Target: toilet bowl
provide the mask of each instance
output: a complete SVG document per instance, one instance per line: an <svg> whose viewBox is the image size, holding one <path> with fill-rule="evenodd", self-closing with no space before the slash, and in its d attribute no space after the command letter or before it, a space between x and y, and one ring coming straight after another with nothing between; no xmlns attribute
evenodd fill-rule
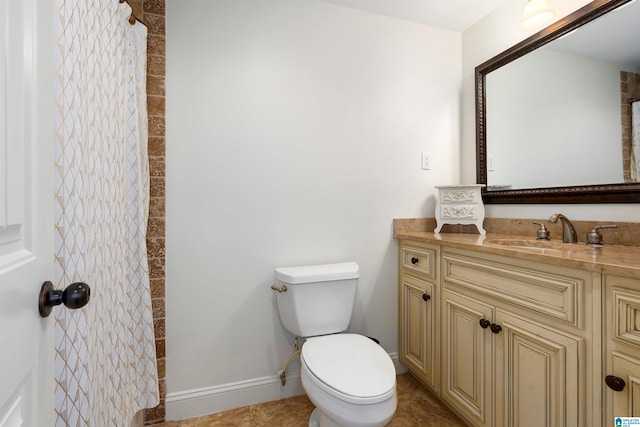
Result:
<svg viewBox="0 0 640 427"><path fill-rule="evenodd" d="M395 412L397 403L395 368L388 354L377 344L367 337L355 334L336 334L309 338L302 347L301 358L301 378L303 387L309 398L317 408L317 414L311 418L309 426L313 427L316 416L319 425L323 427L341 426L346 427L375 427L387 425Z"/></svg>
<svg viewBox="0 0 640 427"><path fill-rule="evenodd" d="M306 338L300 353L301 365L301 381L307 395L316 407L309 421L309 427L374 427L383 426L389 422L397 407L395 367L387 352L378 344L365 336L345 332L350 322L355 298L359 267L355 262L279 268L275 270L275 284L271 287L275 292L279 316L284 327L297 337Z"/></svg>

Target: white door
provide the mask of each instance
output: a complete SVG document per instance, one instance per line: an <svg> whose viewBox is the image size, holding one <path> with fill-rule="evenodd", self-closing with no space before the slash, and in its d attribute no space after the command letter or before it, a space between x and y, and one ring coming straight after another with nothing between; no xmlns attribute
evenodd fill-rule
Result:
<svg viewBox="0 0 640 427"><path fill-rule="evenodd" d="M53 22L52 1L32 0L0 0L0 426L54 426L54 406L53 337L54 317L41 318L38 311L38 296L42 282L53 279L53 51L52 26Z"/></svg>

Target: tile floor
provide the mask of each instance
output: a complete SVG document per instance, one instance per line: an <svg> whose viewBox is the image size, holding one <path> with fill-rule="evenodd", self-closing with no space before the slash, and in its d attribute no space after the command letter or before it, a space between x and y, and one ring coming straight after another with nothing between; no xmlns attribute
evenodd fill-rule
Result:
<svg viewBox="0 0 640 427"><path fill-rule="evenodd" d="M218 427L222 426L237 427L303 427L308 426L308 418L314 407L305 395L291 398L244 407L206 416L181 421L167 422L153 427ZM390 427L405 427L422 426L426 427L447 426L466 426L463 422L452 413L432 394L414 381L410 376L405 374L397 376L398 406L394 417L388 425Z"/></svg>

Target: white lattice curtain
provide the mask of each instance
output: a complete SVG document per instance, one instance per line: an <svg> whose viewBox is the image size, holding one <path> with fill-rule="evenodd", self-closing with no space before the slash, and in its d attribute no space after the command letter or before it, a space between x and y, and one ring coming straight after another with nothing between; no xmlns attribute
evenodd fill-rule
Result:
<svg viewBox="0 0 640 427"><path fill-rule="evenodd" d="M147 154L146 73L146 27L139 23L129 24L130 6L117 0L55 0L56 64L56 118L55 176L56 282L61 286L80 280L91 285L91 301L82 310L59 310L56 314L55 361L57 426L128 426L138 410L156 406L159 402L155 348L145 240L148 211L149 181Z"/></svg>

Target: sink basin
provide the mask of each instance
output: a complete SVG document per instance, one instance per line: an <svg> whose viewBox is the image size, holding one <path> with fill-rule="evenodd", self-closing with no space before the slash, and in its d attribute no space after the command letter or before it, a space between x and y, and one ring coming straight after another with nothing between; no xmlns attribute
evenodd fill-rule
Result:
<svg viewBox="0 0 640 427"><path fill-rule="evenodd" d="M533 250L536 251L584 251L589 252L594 250L594 248L585 245L573 243L565 243L553 241L545 241L521 239L494 239L485 241L487 243L503 246L507 246L512 248Z"/></svg>

